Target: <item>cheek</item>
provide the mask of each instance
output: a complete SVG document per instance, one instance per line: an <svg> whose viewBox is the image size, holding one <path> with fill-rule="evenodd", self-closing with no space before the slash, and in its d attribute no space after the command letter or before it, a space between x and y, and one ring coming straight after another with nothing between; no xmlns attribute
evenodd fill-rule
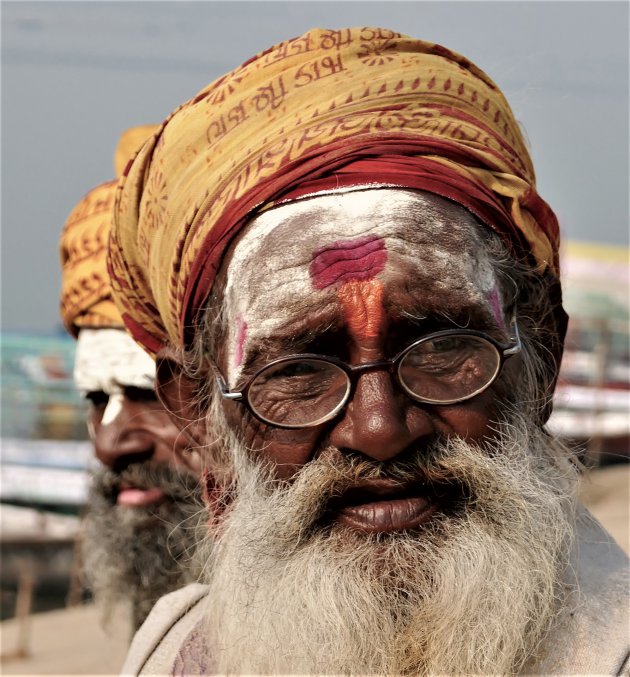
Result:
<svg viewBox="0 0 630 677"><path fill-rule="evenodd" d="M519 354L505 362L501 374L491 387L473 399L459 405L453 405L440 408L436 407L436 412L441 422L440 428L442 433L458 435L471 441L480 441L484 438L489 439L495 439L497 435L496 428L498 422L504 419L503 412L507 403L513 403L519 380L522 375L522 360Z"/></svg>
<svg viewBox="0 0 630 677"><path fill-rule="evenodd" d="M154 409L147 410L143 417L143 421L146 428L151 431L154 435L170 447L175 452L180 451L187 446L185 435L183 435L180 429L173 421L169 415L157 402Z"/></svg>
<svg viewBox="0 0 630 677"><path fill-rule="evenodd" d="M451 435L456 435L472 442L480 442L484 439L496 437L496 424L501 400L495 390L488 390L470 401L462 404L436 408L436 412L441 422L440 426L442 434Z"/></svg>
<svg viewBox="0 0 630 677"><path fill-rule="evenodd" d="M241 439L254 458L270 462L276 479L289 479L304 465L311 460L319 447L321 432L318 428L295 430L284 429L269 426L261 422L248 412L246 408L234 402L225 402L223 406L228 424L234 430L241 431Z"/></svg>

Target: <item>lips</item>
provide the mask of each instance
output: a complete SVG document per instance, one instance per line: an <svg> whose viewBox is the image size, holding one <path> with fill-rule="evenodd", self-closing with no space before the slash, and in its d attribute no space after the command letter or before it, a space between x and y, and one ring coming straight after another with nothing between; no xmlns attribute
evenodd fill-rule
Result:
<svg viewBox="0 0 630 677"><path fill-rule="evenodd" d="M146 489L135 487L127 483L122 482L119 487L118 493L116 499L117 505L131 507L145 507L153 505L161 501L166 497L166 493L161 489L155 487Z"/></svg>
<svg viewBox="0 0 630 677"><path fill-rule="evenodd" d="M346 490L342 495L331 500L329 506L328 515L337 523L364 533L384 533L417 528L431 519L452 492L445 491L419 482L402 483L386 479L367 481Z"/></svg>

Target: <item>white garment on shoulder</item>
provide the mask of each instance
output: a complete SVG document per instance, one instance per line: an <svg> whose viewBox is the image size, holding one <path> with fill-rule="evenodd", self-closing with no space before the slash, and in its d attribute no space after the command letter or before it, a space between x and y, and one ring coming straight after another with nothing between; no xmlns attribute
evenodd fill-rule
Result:
<svg viewBox="0 0 630 677"><path fill-rule="evenodd" d="M575 543L565 582L569 591L566 605L559 614L557 622L542 643L536 655L527 662L520 674L527 675L606 675L615 676L628 674L628 653L630 649L630 561L627 556L604 529L586 509L580 508L578 513ZM192 584L160 599L134 638L122 674L127 675L169 675L191 633L203 623L203 608L212 601L207 598L207 586ZM210 662L211 656L198 657L198 663Z"/></svg>

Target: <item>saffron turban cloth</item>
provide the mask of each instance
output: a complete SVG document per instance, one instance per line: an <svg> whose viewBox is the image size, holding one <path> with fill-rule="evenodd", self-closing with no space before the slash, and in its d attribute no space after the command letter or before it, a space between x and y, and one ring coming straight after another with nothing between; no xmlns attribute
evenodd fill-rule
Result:
<svg viewBox="0 0 630 677"><path fill-rule="evenodd" d="M63 228L60 241L60 253L62 272L62 281L60 311L64 326L69 333L76 338L81 328L124 328L124 323L111 295L111 287L107 266L107 247L112 221L112 216L117 180L112 180L98 185L87 193L71 211ZM121 174L129 160L151 133L158 129L154 124L127 129L121 136L114 155L114 164L117 175Z"/></svg>
<svg viewBox="0 0 630 677"><path fill-rule="evenodd" d="M395 186L429 191L462 204L499 235L514 257L550 279L550 288L557 288L559 234L556 216L536 192L534 169L521 132L507 101L495 83L471 61L443 47L379 28L316 29L270 48L214 82L176 110L147 141L121 178L115 207L109 261L113 290L129 331L149 352L156 353L167 344L188 347L199 312L204 306L227 247L257 211L283 201L346 186ZM563 310L556 334L563 340Z"/></svg>
<svg viewBox="0 0 630 677"><path fill-rule="evenodd" d="M124 327L122 318L111 296L111 287L106 262L108 240L112 219L112 212L117 182L113 180L99 185L87 193L73 209L63 228L60 245L62 270L61 315L66 331L76 338L82 328Z"/></svg>
<svg viewBox="0 0 630 677"><path fill-rule="evenodd" d="M158 125L144 125L130 128L121 134L114 156L114 167L116 176L119 177L124 173L127 165L144 143L159 127Z"/></svg>

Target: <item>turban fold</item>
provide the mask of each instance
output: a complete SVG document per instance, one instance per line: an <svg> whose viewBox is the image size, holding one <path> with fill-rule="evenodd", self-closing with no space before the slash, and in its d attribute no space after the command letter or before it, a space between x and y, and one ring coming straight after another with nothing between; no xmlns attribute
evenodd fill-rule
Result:
<svg viewBox="0 0 630 677"><path fill-rule="evenodd" d="M114 327L123 328L124 324L111 296L111 287L106 265L107 245L111 224L111 218L117 181L109 181L96 187L86 194L71 212L63 228L60 246L62 273L61 314L66 330L76 338L81 328Z"/></svg>
<svg viewBox="0 0 630 677"><path fill-rule="evenodd" d="M62 272L62 282L60 312L66 330L76 338L81 328L124 328L124 323L111 295L111 285L107 268L107 247L112 221L112 216L117 180L112 180L98 185L86 194L70 213L63 228L60 243L60 252ZM114 164L117 177L121 174L129 160L147 138L159 128L155 124L129 128L121 136L114 155Z"/></svg>
<svg viewBox="0 0 630 677"><path fill-rule="evenodd" d="M504 96L490 78L467 59L443 47L378 28L316 30L270 48L214 82L176 110L140 151L121 179L115 207L109 262L113 290L130 333L154 354L166 344L188 346L199 311L203 308L227 247L255 212L273 204L341 186L387 185L426 190L461 203L498 234L514 256L554 281L558 274L558 224L552 211L536 192L534 170L519 127Z"/></svg>
<svg viewBox="0 0 630 677"><path fill-rule="evenodd" d="M123 174L127 165L146 140L159 129L159 125L145 125L128 128L120 137L114 156L114 167L116 176L119 177Z"/></svg>

